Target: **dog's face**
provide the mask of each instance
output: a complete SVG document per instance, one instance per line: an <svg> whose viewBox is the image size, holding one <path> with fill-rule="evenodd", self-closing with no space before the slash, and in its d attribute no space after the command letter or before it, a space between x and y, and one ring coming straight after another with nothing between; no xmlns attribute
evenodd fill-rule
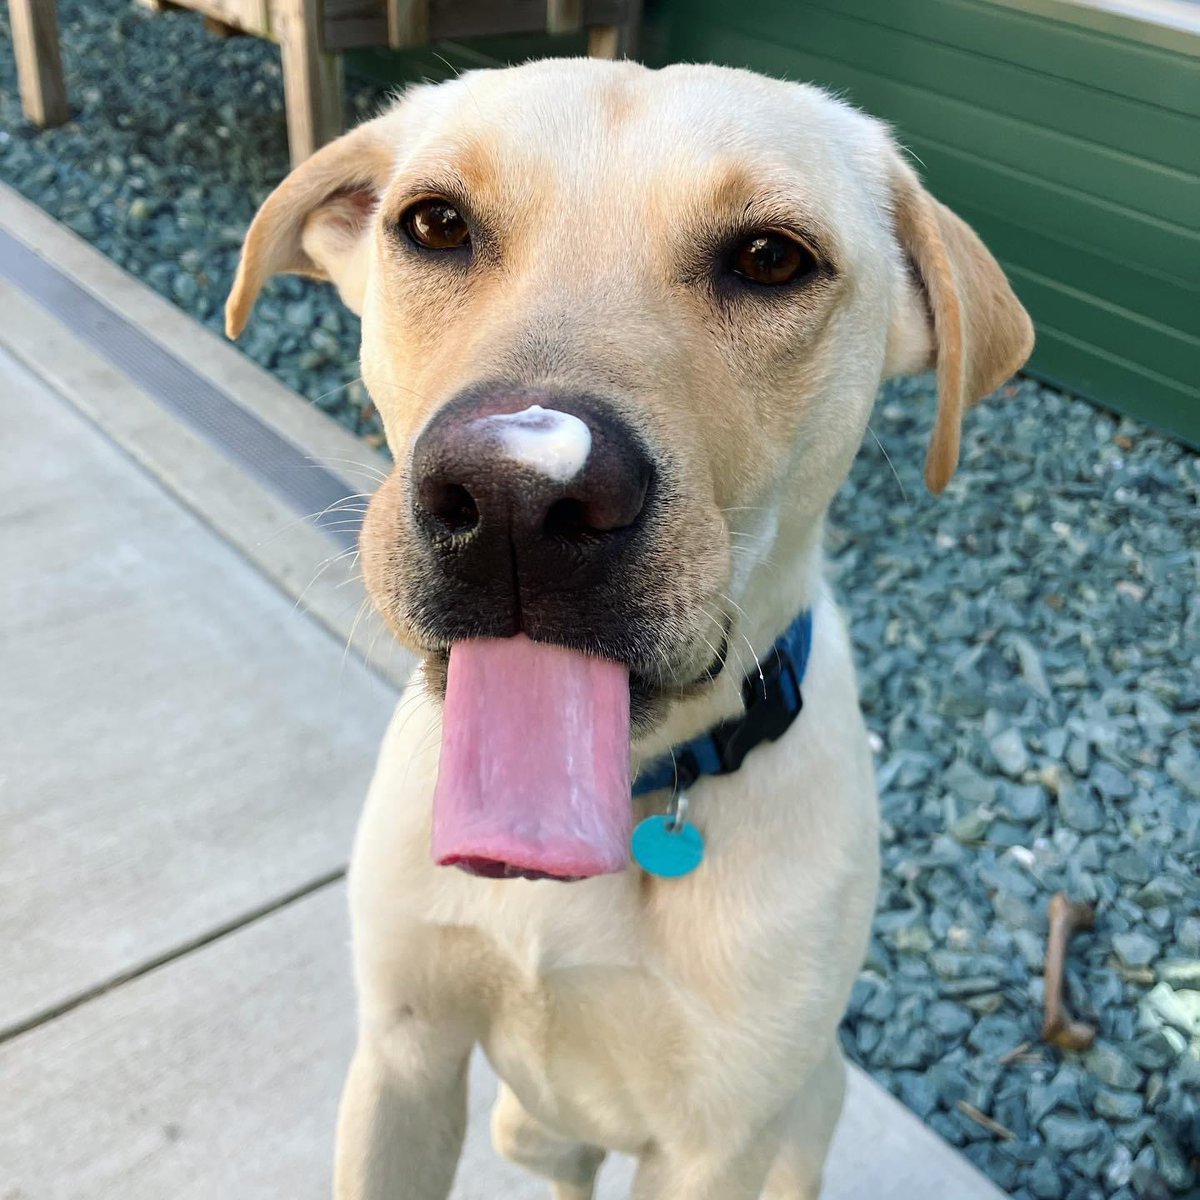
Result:
<svg viewBox="0 0 1200 1200"><path fill-rule="evenodd" d="M801 586L793 578L858 447L881 378L937 364L941 377L939 411L926 477L940 491L955 467L962 409L1004 380L1029 354L1030 325L996 265L969 229L923 192L882 125L817 90L718 67L676 67L654 72L632 64L559 59L413 89L393 110L326 148L286 179L254 221L228 311L231 333L240 330L264 278L280 270L331 278L363 322L362 375L383 419L396 468L371 502L362 542L370 594L400 639L438 666L454 641L520 632L629 664L636 710L649 723L667 700L705 687L720 673L728 646L786 621Z"/></svg>

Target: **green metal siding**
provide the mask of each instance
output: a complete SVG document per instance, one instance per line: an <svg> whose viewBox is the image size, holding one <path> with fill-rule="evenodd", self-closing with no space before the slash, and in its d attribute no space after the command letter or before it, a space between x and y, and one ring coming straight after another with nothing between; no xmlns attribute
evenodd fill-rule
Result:
<svg viewBox="0 0 1200 1200"><path fill-rule="evenodd" d="M1039 327L1032 373L1200 444L1200 37L1054 0L701 0L649 0L646 56L654 65L679 60L724 62L828 86L894 125L903 144L916 156L931 190L973 224L997 254Z"/></svg>

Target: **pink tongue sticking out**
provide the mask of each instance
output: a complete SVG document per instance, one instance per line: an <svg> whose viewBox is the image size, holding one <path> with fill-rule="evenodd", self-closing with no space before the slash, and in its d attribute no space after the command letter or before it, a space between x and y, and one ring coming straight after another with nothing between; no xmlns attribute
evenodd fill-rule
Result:
<svg viewBox="0 0 1200 1200"><path fill-rule="evenodd" d="M432 849L435 861L485 876L578 879L625 869L632 824L628 667L518 635L512 638L471 640L455 644L450 653L439 775L434 800Z"/></svg>

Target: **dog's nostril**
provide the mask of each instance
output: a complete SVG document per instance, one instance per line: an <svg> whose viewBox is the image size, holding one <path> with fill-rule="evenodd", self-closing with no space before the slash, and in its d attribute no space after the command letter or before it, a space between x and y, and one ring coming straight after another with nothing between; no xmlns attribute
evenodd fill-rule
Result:
<svg viewBox="0 0 1200 1200"><path fill-rule="evenodd" d="M552 503L542 521L542 531L545 536L579 544L600 542L608 535L620 533L636 524L643 510L649 486L649 472L642 478L622 478L588 490L583 498L566 497Z"/></svg>
<svg viewBox="0 0 1200 1200"><path fill-rule="evenodd" d="M479 512L475 499L463 485L451 483L441 483L424 488L421 500L426 512L435 518L451 533L465 533L475 528L479 521Z"/></svg>
<svg viewBox="0 0 1200 1200"><path fill-rule="evenodd" d="M595 540L605 532L597 528L589 521L587 507L581 500L566 498L557 501L551 505L546 514L543 524L543 531L546 536L576 543Z"/></svg>

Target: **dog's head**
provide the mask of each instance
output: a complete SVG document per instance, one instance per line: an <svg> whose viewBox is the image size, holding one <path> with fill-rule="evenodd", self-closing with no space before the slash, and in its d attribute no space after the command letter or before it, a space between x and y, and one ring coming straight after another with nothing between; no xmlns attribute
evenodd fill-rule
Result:
<svg viewBox="0 0 1200 1200"><path fill-rule="evenodd" d="M330 279L362 321L362 374L385 426L396 469L372 500L361 543L369 591L397 635L437 669L450 646L466 639L524 634L628 664L644 729L675 699L709 689L729 648L746 638L763 649L802 602L823 512L855 456L881 378L937 366L940 400L925 470L929 487L941 491L956 468L962 413L1020 366L1031 350L1031 325L997 265L970 229L924 190L882 124L818 90L719 67L679 66L653 72L633 64L557 59L412 89L391 110L325 148L291 174L264 204L251 229L228 308L229 333L239 333L266 278L283 271Z"/></svg>

